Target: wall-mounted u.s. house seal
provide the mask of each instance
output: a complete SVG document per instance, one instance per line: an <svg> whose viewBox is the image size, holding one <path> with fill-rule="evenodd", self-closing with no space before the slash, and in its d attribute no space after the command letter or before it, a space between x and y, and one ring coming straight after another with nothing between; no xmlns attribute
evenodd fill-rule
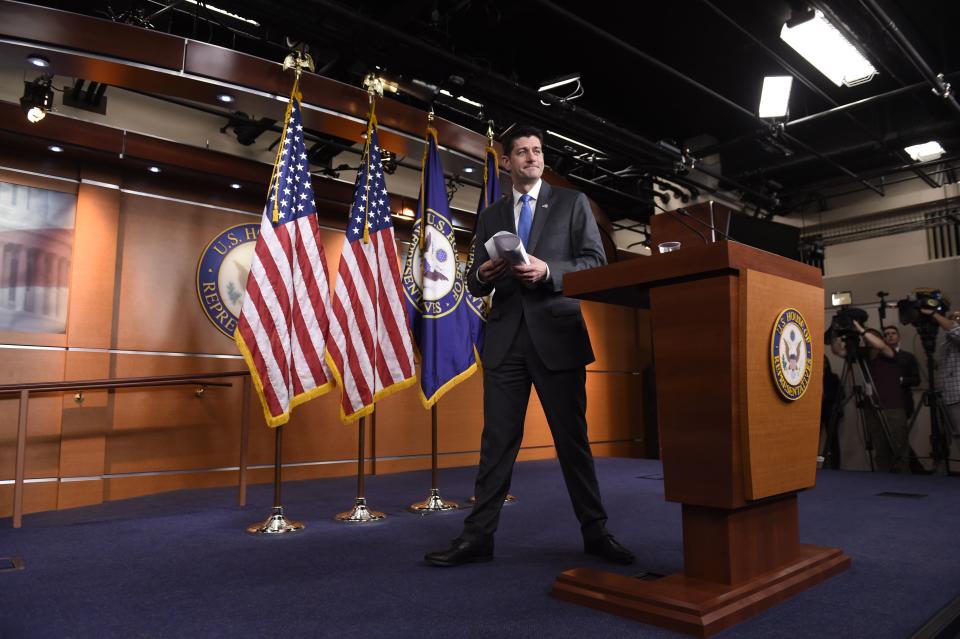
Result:
<svg viewBox="0 0 960 639"><path fill-rule="evenodd" d="M202 253L198 264L196 281L198 294L201 305L207 317L221 333L232 339L237 324L260 224L256 223L245 223L228 228L213 238Z"/></svg>
<svg viewBox="0 0 960 639"><path fill-rule="evenodd" d="M771 368L775 385L783 398L792 401L799 399L806 392L811 379L813 368L812 342L807 324L800 312L792 308L788 308L779 313L774 326L771 343Z"/></svg>

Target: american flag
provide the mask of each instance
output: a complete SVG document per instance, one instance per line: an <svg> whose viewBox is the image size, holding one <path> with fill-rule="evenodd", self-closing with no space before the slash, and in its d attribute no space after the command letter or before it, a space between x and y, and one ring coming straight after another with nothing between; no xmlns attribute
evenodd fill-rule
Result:
<svg viewBox="0 0 960 639"><path fill-rule="evenodd" d="M321 241L304 140L299 94L295 88L288 107L282 146L279 151L250 270L235 339L249 367L263 406L268 426L275 427L288 422L293 407L332 389L332 377L324 356L329 336L329 291L326 261Z"/></svg>
<svg viewBox="0 0 960 639"><path fill-rule="evenodd" d="M381 150L378 144L375 116L371 115L361 166L357 174L354 200L351 208L332 301L331 340L328 344L328 360L341 388L341 417L344 422L351 422L372 412L374 402L415 382L414 356L401 295L400 274L388 194L381 165Z"/></svg>

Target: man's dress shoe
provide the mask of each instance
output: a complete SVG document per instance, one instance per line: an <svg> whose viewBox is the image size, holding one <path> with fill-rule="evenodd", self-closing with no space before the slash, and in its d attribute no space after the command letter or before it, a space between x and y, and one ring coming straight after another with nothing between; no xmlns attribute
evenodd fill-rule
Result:
<svg viewBox="0 0 960 639"><path fill-rule="evenodd" d="M491 561L493 557L493 542L482 543L461 538L456 538L448 549L427 553L424 557L425 561L433 566L448 567L460 566L467 563Z"/></svg>
<svg viewBox="0 0 960 639"><path fill-rule="evenodd" d="M632 564L635 560L634 554L621 545L610 533L597 538L584 540L584 551L588 554L597 556L616 564L627 565Z"/></svg>

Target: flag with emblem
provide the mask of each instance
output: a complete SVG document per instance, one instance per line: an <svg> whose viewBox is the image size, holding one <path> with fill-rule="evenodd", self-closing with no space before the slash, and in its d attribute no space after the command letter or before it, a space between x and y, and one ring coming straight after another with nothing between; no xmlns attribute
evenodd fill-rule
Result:
<svg viewBox="0 0 960 639"><path fill-rule="evenodd" d="M400 270L389 199L382 167L375 115L371 112L363 155L358 172L332 301L331 338L327 348L328 362L341 388L341 418L346 424L370 413L376 401L416 382L413 350L401 294Z"/></svg>
<svg viewBox="0 0 960 639"><path fill-rule="evenodd" d="M475 330L472 325L481 319L465 301L469 293L466 289L463 272L458 265L456 244L435 129L428 128L422 170L417 219L414 224L412 241L407 257L403 280L411 329L419 351L421 364L420 377L421 402L429 409L448 391L477 370L479 360L474 345Z"/></svg>
<svg viewBox="0 0 960 639"><path fill-rule="evenodd" d="M483 174L483 182L477 209L477 217L486 208L498 200L501 196L501 192L499 178L498 157L495 149L488 145L486 149ZM471 333L473 341L478 352L482 351L486 320L489 308L487 299L475 297L468 292L466 293L468 306L475 317L471 317ZM470 273L475 257L474 252L474 242L470 241L470 252L464 273Z"/></svg>
<svg viewBox="0 0 960 639"><path fill-rule="evenodd" d="M330 317L328 277L304 142L299 89L296 83L286 111L282 140L272 176L234 338L248 365L263 406L267 424L274 428L287 422L294 407L330 390L333 379L324 357L328 339Z"/></svg>

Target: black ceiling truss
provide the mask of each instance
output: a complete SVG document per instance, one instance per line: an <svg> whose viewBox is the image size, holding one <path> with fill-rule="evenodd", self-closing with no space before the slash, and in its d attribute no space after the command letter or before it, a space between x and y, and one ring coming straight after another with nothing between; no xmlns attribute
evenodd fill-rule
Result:
<svg viewBox="0 0 960 639"><path fill-rule="evenodd" d="M621 158L635 161L638 154L651 160L664 162L656 167L657 172L665 178L674 179L675 165L688 166L691 159L683 153L657 143L579 107L559 99L549 106L542 105L540 100L546 96L482 65L454 54L364 15L331 0L308 0L308 4L355 23L362 27L394 38L433 57L473 73L470 86L520 115L595 143ZM698 171L744 194L763 206L777 206L777 199L728 177L698 166ZM298 13L294 22L301 30L305 38L319 38L324 34ZM257 2L239 0L233 4L253 13L263 9ZM283 18L283 7L277 6L271 9L274 18ZM709 185L696 184L700 189L710 191Z"/></svg>
<svg viewBox="0 0 960 639"><path fill-rule="evenodd" d="M697 2L797 80L820 111L780 124L759 118L755 111L742 106L752 98L732 85L726 96L678 70L690 64L670 65L599 26L605 22L601 13L565 0L533 0L540 14L574 25L577 36L608 44L681 82L685 93L689 89L724 107L716 110L731 137L689 149L678 143L657 142L634 131L642 130L633 114L591 102L592 111L564 99L538 92L518 79L524 67L510 66L509 56L497 55L490 63L477 47L471 50L461 23L483 10L497 28L526 13L509 2L466 0L403 0L383 7L371 1L319 0L293 1L233 0L220 6L260 22L256 27L240 18L212 13L203 2L187 5L184 0L132 0L122 19L145 27L156 22L173 34L214 37L215 28L227 33L216 42L275 59L277 51L308 43L322 73L351 82L377 64L388 64L441 78L451 91L462 90L485 104L479 114L438 98L437 91L411 90L396 99L437 105L454 121L483 132L491 115L504 124L525 119L603 149L602 155L544 147L559 173L632 205L671 194L681 200L727 189L768 214L802 210L805 202L826 197L818 189L838 189L851 182L882 196L886 177L898 172L911 173L931 187L942 185L942 171L926 172L923 167L944 163L948 157L929 164L910 162L902 148L922 135L960 132L960 117L951 118L920 89L932 88L955 116L960 116L960 106L949 84L959 73L936 74L910 38L923 48L936 29L909 33L918 21L902 0L885 0L883 6L893 10L893 19L877 0L782 0L783 10L817 7L880 68L887 91L843 104L774 49L771 19L783 20L779 7L753 21L742 19L758 7L704 0ZM659 127L668 131L684 130L683 120L696 121L687 109ZM703 160L728 150L726 175ZM333 147L317 148L318 157L326 157ZM913 114L920 113L917 126L910 128ZM619 122L596 114L611 112ZM682 54L663 59L690 60ZM723 136L724 126L708 132ZM103 13L86 6L79 11Z"/></svg>
<svg viewBox="0 0 960 639"><path fill-rule="evenodd" d="M859 120L847 111L848 105L841 105L796 68L785 60L752 34L739 23L721 10L709 0L700 0L703 4L709 8L718 16L760 48L765 54L776 62L789 74L820 98L832 105L831 109L821 112L820 116L841 113L859 129L876 142L891 155L902 161L908 160L908 156L901 150L891 150L887 148L881 138L874 132L870 130ZM916 168L915 174L933 188L939 186L922 171ZM801 122L808 122L819 118L816 114L794 121L785 123L786 128Z"/></svg>

